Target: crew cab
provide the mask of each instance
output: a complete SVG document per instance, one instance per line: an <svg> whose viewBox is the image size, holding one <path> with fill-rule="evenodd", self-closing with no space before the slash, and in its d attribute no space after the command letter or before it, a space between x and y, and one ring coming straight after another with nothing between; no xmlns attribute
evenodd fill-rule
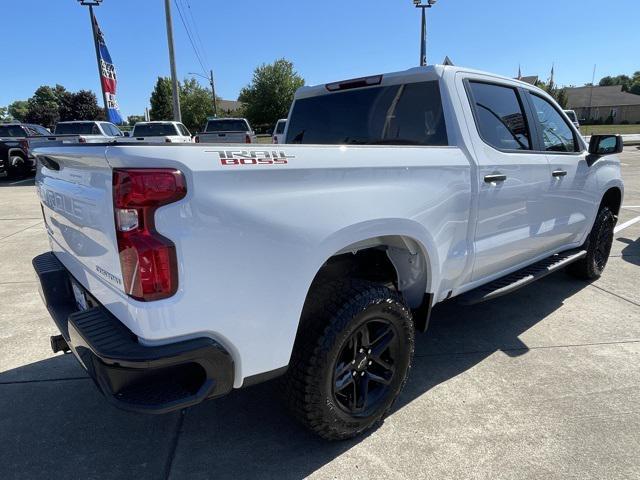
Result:
<svg viewBox="0 0 640 480"><path fill-rule="evenodd" d="M168 121L151 121L149 122L139 122L135 124L130 136L118 140L119 143L192 143L192 136L188 129L180 122Z"/></svg>
<svg viewBox="0 0 640 480"><path fill-rule="evenodd" d="M250 126L248 120L241 118L209 118L202 132L195 135L195 143L257 143L257 138Z"/></svg>
<svg viewBox="0 0 640 480"><path fill-rule="evenodd" d="M617 157L623 145L619 135L592 136L588 146L557 103L546 92L523 82L460 67L430 66L298 89L288 119L286 145L105 145L63 146L39 149L36 181L51 251L34 258L44 300L62 335L51 337L54 351L71 350L109 401L126 410L159 413L180 409L282 375L284 399L300 422L326 439L342 439L358 435L382 421L405 383L413 357L415 332L426 331L433 306L448 300L470 305L503 295L566 266L577 278L596 279L605 268L624 191Z"/></svg>

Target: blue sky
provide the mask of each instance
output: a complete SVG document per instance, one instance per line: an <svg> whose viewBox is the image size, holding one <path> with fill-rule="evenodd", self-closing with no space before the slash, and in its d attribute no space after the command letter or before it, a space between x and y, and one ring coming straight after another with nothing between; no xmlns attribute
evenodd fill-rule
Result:
<svg viewBox="0 0 640 480"><path fill-rule="evenodd" d="M185 20L190 20L189 7L197 25L205 56L205 67L215 69L217 94L228 99L236 98L240 89L250 81L252 72L257 65L283 57L290 59L309 84L322 83L352 77L405 69L416 65L419 58L419 13L409 0L328 0L312 2L286 0L172 0L179 78L184 78L188 72L201 71L175 7L175 1L184 7ZM640 0L440 0L428 13L428 58L430 63L440 63L447 54L455 63L515 77L520 62L523 75L538 74L545 80L554 61L557 83L581 85L591 80L593 65L597 64L596 78L611 74L630 73L640 69L639 34L631 19L640 18ZM2 18L16 21L3 21L3 47L0 51L0 105L30 97L38 85L59 83L72 90L100 89L87 9L74 0L36 0L16 1L0 0ZM124 116L143 113L157 76L169 74L163 0L104 0L96 13L118 72L118 98Z"/></svg>

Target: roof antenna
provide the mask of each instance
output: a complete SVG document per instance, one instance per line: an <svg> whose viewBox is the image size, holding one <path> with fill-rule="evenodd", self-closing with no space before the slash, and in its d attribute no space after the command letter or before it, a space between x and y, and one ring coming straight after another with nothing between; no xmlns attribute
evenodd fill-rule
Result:
<svg viewBox="0 0 640 480"><path fill-rule="evenodd" d="M454 64L451 59L447 56L445 56L445 58L443 62L443 65L450 66L454 66Z"/></svg>

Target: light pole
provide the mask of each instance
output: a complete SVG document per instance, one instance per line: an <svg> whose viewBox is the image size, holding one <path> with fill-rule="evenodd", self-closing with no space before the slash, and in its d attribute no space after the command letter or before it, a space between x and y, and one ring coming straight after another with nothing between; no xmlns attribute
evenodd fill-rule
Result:
<svg viewBox="0 0 640 480"><path fill-rule="evenodd" d="M427 34L426 29L426 9L430 8L435 4L437 0L427 0L427 4L423 4L421 0L413 0L415 7L421 9L421 38L420 61L420 66L427 66L426 47Z"/></svg>
<svg viewBox="0 0 640 480"><path fill-rule="evenodd" d="M176 66L174 48L173 31L170 2L169 0L165 0L165 10L167 37L170 61L170 65L172 81L173 112L174 120L181 123L181 115L179 95L179 87L176 70Z"/></svg>
<svg viewBox="0 0 640 480"><path fill-rule="evenodd" d="M211 85L213 111L214 117L217 117L217 108L215 90L215 86L214 81L213 72L214 71L210 70L210 76L208 77L199 73L194 72L190 72L187 74L198 76L204 78L209 81L210 87Z"/></svg>
<svg viewBox="0 0 640 480"><path fill-rule="evenodd" d="M97 63L102 95L104 107L105 120L109 121L108 105L103 83L102 80L102 70L100 54L98 43L98 37L96 29L96 23L94 19L93 8L95 6L99 6L103 0L78 0L81 6L89 6L90 20L92 28L93 40L95 50Z"/></svg>

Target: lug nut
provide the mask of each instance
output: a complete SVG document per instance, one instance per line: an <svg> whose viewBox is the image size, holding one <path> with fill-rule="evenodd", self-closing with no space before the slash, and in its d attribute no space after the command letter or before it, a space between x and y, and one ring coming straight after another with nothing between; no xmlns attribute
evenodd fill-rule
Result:
<svg viewBox="0 0 640 480"><path fill-rule="evenodd" d="M363 373L362 371L360 375L363 376L364 376L365 372L363 370Z"/></svg>
<svg viewBox="0 0 640 480"><path fill-rule="evenodd" d="M371 354L372 350L370 348L367 353L370 354Z"/></svg>
<svg viewBox="0 0 640 480"><path fill-rule="evenodd" d="M354 371L352 372L352 376L354 376L355 377L357 373L358 372Z"/></svg>
<svg viewBox="0 0 640 480"><path fill-rule="evenodd" d="M368 365L372 365L372 361L370 361L369 360Z"/></svg>
<svg viewBox="0 0 640 480"><path fill-rule="evenodd" d="M361 353L365 350L363 348L360 348L359 353Z"/></svg>

